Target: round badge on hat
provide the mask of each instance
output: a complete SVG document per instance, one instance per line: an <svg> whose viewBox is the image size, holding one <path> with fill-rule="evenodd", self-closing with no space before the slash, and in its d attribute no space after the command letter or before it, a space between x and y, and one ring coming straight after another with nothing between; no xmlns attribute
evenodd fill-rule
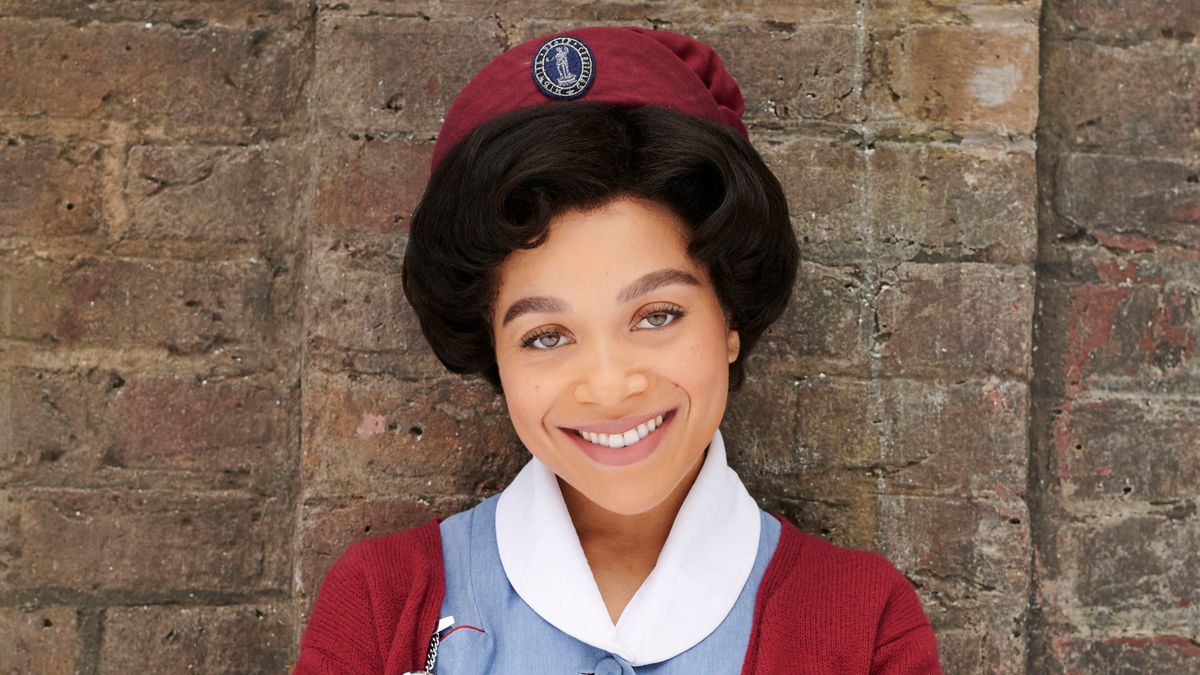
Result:
<svg viewBox="0 0 1200 675"><path fill-rule="evenodd" d="M532 73L535 84L542 93L549 98L563 100L574 99L584 94L594 79L595 65L590 49L579 39L569 36L558 36L545 41L535 54L532 64Z"/></svg>

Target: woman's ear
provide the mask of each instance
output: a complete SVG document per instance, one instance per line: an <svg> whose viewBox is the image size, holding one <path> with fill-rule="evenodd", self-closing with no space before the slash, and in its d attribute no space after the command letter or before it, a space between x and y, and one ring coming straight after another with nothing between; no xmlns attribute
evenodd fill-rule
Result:
<svg viewBox="0 0 1200 675"><path fill-rule="evenodd" d="M740 352L740 337L738 331L731 328L727 330L727 341L728 363L733 363L737 358Z"/></svg>

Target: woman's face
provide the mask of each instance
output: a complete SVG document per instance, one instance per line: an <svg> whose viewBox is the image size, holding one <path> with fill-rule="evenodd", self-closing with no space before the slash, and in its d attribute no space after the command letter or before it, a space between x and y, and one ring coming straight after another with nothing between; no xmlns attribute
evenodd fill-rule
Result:
<svg viewBox="0 0 1200 675"><path fill-rule="evenodd" d="M643 513L657 506L696 468L722 417L727 401L728 366L738 355L738 334L729 328L708 274L686 255L685 225L662 204L624 197L593 211L568 211L551 221L547 240L538 248L513 252L501 266L493 321L497 363L509 411L517 434L533 455L588 499L611 512L628 515Z"/></svg>

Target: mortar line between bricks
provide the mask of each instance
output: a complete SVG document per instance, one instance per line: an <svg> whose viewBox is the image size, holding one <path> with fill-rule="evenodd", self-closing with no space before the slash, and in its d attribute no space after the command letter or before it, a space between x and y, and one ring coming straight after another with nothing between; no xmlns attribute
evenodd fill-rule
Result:
<svg viewBox="0 0 1200 675"><path fill-rule="evenodd" d="M1051 10L1047 1L1043 0L1038 17L1038 52L1037 122L1034 130L1035 146L1034 162L1036 235L1033 270L1033 303L1034 312L1030 345L1033 351L1029 363L1028 398L1026 416L1026 485L1025 494L1029 548L1027 566L1028 588L1024 626L1024 661L1021 665L1025 673L1036 672L1042 660L1047 624L1041 608L1042 582L1038 565L1040 542L1045 526L1047 492L1045 486L1048 477L1039 456L1039 427L1036 413L1043 408L1044 398L1037 394L1041 384L1039 369L1048 357L1047 349L1038 350L1039 336L1038 324L1039 309L1042 305L1042 280L1039 274L1039 265L1043 249L1042 225L1043 219L1043 206L1047 203L1043 190L1041 153L1054 150L1041 143L1045 136L1042 125L1045 76L1049 62L1046 46L1048 18Z"/></svg>
<svg viewBox="0 0 1200 675"><path fill-rule="evenodd" d="M305 500L303 477L303 453L305 437L304 400L305 375L307 370L309 346L308 333L311 320L312 303L304 302L300 313L298 362L296 366L294 400L295 409L294 444L292 455L292 479L291 483L293 504L291 543L291 572L288 576L288 613L291 629L287 661L290 668L298 657L300 639L304 629L305 604L302 593L301 560L302 551L301 540ZM308 157L302 203L302 216L295 219L304 230L295 240L302 263L296 273L299 279L298 289L307 296L312 270L312 242L316 212L317 188L322 167L322 154L318 151L321 128L317 107L318 96L308 94L305 98L306 125L305 142ZM318 24L321 11L318 4L312 3L307 24L309 53L309 73L306 84L309 90L314 89L321 74L318 70ZM317 587L310 581L307 597L312 598Z"/></svg>

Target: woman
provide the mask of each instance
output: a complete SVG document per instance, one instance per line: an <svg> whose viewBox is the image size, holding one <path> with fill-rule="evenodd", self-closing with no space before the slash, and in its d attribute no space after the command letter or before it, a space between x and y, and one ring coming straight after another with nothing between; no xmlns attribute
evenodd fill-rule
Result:
<svg viewBox="0 0 1200 675"><path fill-rule="evenodd" d="M435 149L431 180L413 217L404 268L404 290L435 353L452 372L482 374L503 393L514 428L533 458L502 493L443 521L354 544L339 558L323 582L301 643L297 673L940 673L934 636L910 582L881 555L832 546L759 509L727 462L719 424L754 343L786 307L799 256L781 187L746 139L741 92L712 49L682 34L600 26L545 37L512 48L481 71L454 101Z"/></svg>

